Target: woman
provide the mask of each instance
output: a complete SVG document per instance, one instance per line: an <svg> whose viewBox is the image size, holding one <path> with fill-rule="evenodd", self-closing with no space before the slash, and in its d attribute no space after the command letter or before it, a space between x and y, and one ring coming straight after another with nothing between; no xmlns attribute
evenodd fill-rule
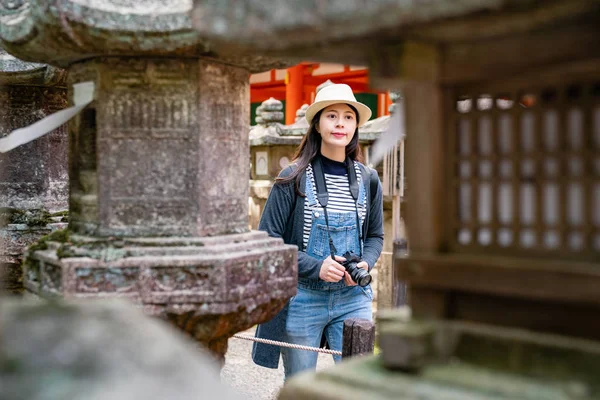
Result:
<svg viewBox="0 0 600 400"><path fill-rule="evenodd" d="M256 336L319 348L323 334L332 349L342 351L343 320L350 318L372 319L372 291L369 285L364 287L357 285L343 265L349 253L360 257L356 267L368 272L372 269L381 252L383 243L382 190L376 172L360 164L361 155L357 128L370 119L371 111L365 104L357 102L350 87L344 84L333 84L318 91L315 101L306 111L306 118L310 126L294 157L294 162L280 173L271 191L258 227L273 237L283 238L284 243L298 245L298 292L274 319L258 327ZM277 369L280 350L283 358L286 378L303 370L316 368L317 352L254 343L253 355L256 364ZM342 357L334 356L334 361L339 362Z"/></svg>

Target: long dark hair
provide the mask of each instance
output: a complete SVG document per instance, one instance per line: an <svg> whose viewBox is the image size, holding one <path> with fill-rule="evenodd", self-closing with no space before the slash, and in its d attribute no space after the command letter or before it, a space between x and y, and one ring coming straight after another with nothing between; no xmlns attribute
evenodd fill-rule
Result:
<svg viewBox="0 0 600 400"><path fill-rule="evenodd" d="M296 163L296 167L292 173L286 177L276 178L276 183L286 184L294 181L295 185L295 192L300 196L304 197L305 195L300 189L300 181L301 177L308 165L312 162L314 158L320 155L321 144L322 140L321 136L317 129L323 109L316 113L312 120L309 128L294 155L292 163ZM357 124L353 137L345 149L346 156L355 161L363 162L363 158L361 149L359 145L359 134L358 130L359 118L359 114L354 106L347 104L352 110L355 113Z"/></svg>

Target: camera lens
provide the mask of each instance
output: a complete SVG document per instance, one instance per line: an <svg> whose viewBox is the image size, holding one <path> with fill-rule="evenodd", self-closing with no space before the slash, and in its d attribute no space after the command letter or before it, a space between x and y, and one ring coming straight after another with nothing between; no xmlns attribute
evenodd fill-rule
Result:
<svg viewBox="0 0 600 400"><path fill-rule="evenodd" d="M369 285L372 279L371 275L366 271L363 269L357 268L354 273L352 277L354 281L362 287Z"/></svg>
<svg viewBox="0 0 600 400"><path fill-rule="evenodd" d="M361 261L359 257L347 251L343 256L347 260L343 264L353 281L359 285L364 287L370 284L372 278L368 271L358 267L358 263Z"/></svg>
<svg viewBox="0 0 600 400"><path fill-rule="evenodd" d="M362 287L364 287L370 284L372 279L371 275L367 273L365 276L358 278L360 279L356 282Z"/></svg>

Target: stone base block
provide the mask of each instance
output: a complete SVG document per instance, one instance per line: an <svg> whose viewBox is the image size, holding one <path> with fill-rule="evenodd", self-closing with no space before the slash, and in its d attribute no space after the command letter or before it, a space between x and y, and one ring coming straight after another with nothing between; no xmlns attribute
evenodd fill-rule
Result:
<svg viewBox="0 0 600 400"><path fill-rule="evenodd" d="M21 265L26 248L37 241L42 237L56 230L66 227L67 223L52 223L45 225L32 227L25 224L8 224L7 226L0 228L0 288L11 294L21 294L23 291L23 271Z"/></svg>
<svg viewBox="0 0 600 400"><path fill-rule="evenodd" d="M199 238L131 238L123 239L86 237L64 233L56 241L52 238L40 245L41 249L29 254L25 264L25 288L43 297L59 296L69 298L125 298L142 307L148 314L168 320L219 354L224 355L228 338L235 333L272 318L295 293L297 277L297 251L295 246L285 245L280 239L270 238L263 232L253 231L248 233Z"/></svg>
<svg viewBox="0 0 600 400"><path fill-rule="evenodd" d="M394 347L388 345L380 347L383 355L353 358L324 371L299 374L286 382L279 395L278 400L312 399L317 400L346 399L350 400L377 399L464 400L511 400L600 399L600 342L501 327L454 321L438 321L426 329L420 322L411 333L410 321L402 330L396 331L399 337L415 337L435 326L436 358L417 370L395 370L386 367L385 352L401 352L406 348L407 340L399 340ZM402 321L404 316L397 315ZM391 323L391 318L384 323Z"/></svg>

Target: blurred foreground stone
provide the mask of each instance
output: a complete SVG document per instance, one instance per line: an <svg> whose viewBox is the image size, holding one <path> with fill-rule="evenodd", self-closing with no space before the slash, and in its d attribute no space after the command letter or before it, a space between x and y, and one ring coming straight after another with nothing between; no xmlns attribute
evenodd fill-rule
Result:
<svg viewBox="0 0 600 400"><path fill-rule="evenodd" d="M122 302L114 300L90 301L76 303L50 302L34 300L16 300L3 298L0 303L0 398L4 400L47 400L84 399L88 400L155 399L208 399L233 400L239 397L219 382L219 366L208 353L163 322L144 316L142 312Z"/></svg>

